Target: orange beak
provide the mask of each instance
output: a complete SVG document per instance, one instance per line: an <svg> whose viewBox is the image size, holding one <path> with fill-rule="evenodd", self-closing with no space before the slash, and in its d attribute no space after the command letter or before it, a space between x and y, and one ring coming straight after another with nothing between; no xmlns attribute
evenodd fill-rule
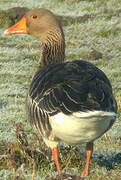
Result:
<svg viewBox="0 0 121 180"><path fill-rule="evenodd" d="M27 34L26 20L26 19L24 16L19 22L6 30L4 32L5 35L12 34Z"/></svg>

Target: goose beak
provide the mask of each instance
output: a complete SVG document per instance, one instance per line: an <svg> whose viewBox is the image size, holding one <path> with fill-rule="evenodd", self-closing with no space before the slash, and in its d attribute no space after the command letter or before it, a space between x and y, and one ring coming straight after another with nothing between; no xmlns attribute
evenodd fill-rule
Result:
<svg viewBox="0 0 121 180"><path fill-rule="evenodd" d="M11 27L7 29L4 31L4 35L15 34L27 34L27 28L26 23L26 19L24 16L20 21Z"/></svg>

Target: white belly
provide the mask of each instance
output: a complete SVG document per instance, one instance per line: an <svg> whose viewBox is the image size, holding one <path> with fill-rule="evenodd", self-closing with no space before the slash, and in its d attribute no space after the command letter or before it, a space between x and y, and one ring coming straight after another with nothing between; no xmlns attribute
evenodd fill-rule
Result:
<svg viewBox="0 0 121 180"><path fill-rule="evenodd" d="M74 114L69 116L67 115L62 114L64 113L60 113L56 115L51 118L51 123L54 136L65 142L69 144L73 144L84 143L92 141L100 136L109 128L110 122L116 118L116 114L112 112L94 111L88 111L90 112L72 113Z"/></svg>

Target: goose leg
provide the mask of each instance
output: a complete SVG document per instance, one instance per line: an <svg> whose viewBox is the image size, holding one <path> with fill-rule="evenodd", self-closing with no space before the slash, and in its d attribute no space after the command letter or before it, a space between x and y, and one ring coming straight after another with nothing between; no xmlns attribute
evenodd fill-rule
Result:
<svg viewBox="0 0 121 180"><path fill-rule="evenodd" d="M58 159L59 155L59 153L57 147L54 147L52 150L52 156L55 162L58 173L61 174L61 171Z"/></svg>
<svg viewBox="0 0 121 180"><path fill-rule="evenodd" d="M81 177L84 177L89 175L89 164L90 160L93 150L93 142L91 142L87 144L86 149L86 157L87 155L86 161L85 168L81 174Z"/></svg>

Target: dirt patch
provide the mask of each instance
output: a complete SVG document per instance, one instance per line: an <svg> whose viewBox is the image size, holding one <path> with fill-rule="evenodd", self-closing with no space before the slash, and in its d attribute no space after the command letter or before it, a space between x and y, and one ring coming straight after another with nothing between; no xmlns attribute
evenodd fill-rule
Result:
<svg viewBox="0 0 121 180"><path fill-rule="evenodd" d="M103 54L100 52L94 49L89 53L88 58L91 60L97 60L101 58L102 58Z"/></svg>
<svg viewBox="0 0 121 180"><path fill-rule="evenodd" d="M31 9L29 9L25 7L13 7L15 8L11 8L6 11L6 15L11 21L12 25L16 23L24 16L26 12L30 10Z"/></svg>
<svg viewBox="0 0 121 180"><path fill-rule="evenodd" d="M20 7L13 7L15 8L11 8L5 11L1 10L3 11L0 11L0 28L5 27L6 27L6 28L11 26L18 22L25 14L28 10L29 12L29 9L28 8Z"/></svg>
<svg viewBox="0 0 121 180"><path fill-rule="evenodd" d="M58 16L57 14L57 19L61 22L62 26L67 26L71 24L78 23L84 23L90 19L93 19L94 17L95 16L88 14L84 14L86 15L76 17L66 16Z"/></svg>

